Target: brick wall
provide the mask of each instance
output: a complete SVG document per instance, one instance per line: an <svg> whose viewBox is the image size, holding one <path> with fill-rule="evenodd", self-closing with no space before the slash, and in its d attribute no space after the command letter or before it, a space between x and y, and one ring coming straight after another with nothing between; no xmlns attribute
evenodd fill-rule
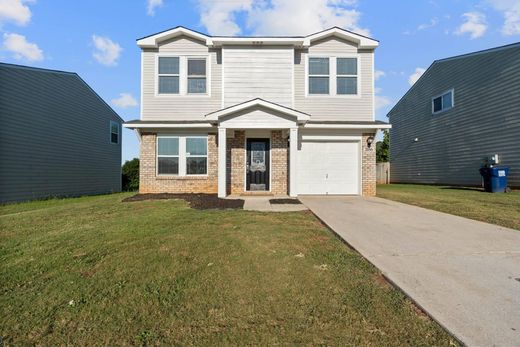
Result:
<svg viewBox="0 0 520 347"><path fill-rule="evenodd" d="M376 196L376 145L374 140L371 147L368 147L367 142L368 137L376 135L371 133L364 133L362 137L362 196Z"/></svg>
<svg viewBox="0 0 520 347"><path fill-rule="evenodd" d="M288 154L287 137L283 136L283 132L280 130L271 131L271 176L272 174L271 183L271 192L274 194L288 194Z"/></svg>
<svg viewBox="0 0 520 347"><path fill-rule="evenodd" d="M245 131L234 130L234 138L228 138L226 146L226 172L227 176L226 180L227 188L227 194L240 194L244 193L245 189L244 185L245 175L246 149L245 146Z"/></svg>
<svg viewBox="0 0 520 347"><path fill-rule="evenodd" d="M162 177L156 176L156 134L148 133L141 134L140 163L140 182L139 193L217 193L218 187L217 175L218 165L217 138L216 134L208 134L208 175L203 177L184 177L166 176Z"/></svg>

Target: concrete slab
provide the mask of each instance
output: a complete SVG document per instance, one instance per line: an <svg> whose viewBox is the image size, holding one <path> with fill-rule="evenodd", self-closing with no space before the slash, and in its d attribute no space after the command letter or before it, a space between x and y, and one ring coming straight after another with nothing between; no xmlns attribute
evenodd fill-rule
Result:
<svg viewBox="0 0 520 347"><path fill-rule="evenodd" d="M276 198L272 196L240 196L239 198L244 200L244 210L266 212L291 212L309 210L304 204L271 204L269 200ZM280 198L286 198L285 196Z"/></svg>
<svg viewBox="0 0 520 347"><path fill-rule="evenodd" d="M437 321L468 346L520 346L520 231L505 228L379 198L306 196L299 199L340 236L383 272L385 276L405 292Z"/></svg>

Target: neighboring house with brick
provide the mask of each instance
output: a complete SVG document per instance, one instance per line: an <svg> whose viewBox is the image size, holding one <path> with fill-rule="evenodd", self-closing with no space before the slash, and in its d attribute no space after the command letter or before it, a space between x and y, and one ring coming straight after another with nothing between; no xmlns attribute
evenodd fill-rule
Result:
<svg viewBox="0 0 520 347"><path fill-rule="evenodd" d="M393 127L390 133L391 182L414 183L445 184L481 186L480 168L484 159L498 154L500 164L510 166L509 185L520 188L520 43L510 45L453 57L435 61L388 114Z"/></svg>
<svg viewBox="0 0 520 347"><path fill-rule="evenodd" d="M375 145L371 145L378 129L388 129L390 125L374 119L374 54L378 41L338 28L334 28L304 37L228 37L209 36L182 27L175 28L139 39L136 44L142 49L141 119L124 123L126 128L136 129L141 142L140 193L216 193L220 196L247 194L272 194L277 195L330 194L375 195Z"/></svg>
<svg viewBox="0 0 520 347"><path fill-rule="evenodd" d="M115 192L121 191L121 125L123 120L75 73L0 63L0 203L4 203L59 196L74 196Z"/></svg>

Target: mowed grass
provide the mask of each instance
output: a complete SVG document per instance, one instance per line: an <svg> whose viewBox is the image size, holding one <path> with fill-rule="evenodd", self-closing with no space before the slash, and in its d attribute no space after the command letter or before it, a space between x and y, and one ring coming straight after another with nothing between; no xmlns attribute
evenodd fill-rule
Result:
<svg viewBox="0 0 520 347"><path fill-rule="evenodd" d="M483 192L482 189L474 188L404 184L391 184L389 185L378 185L377 190L377 196L383 198L397 201L468 218L520 230L520 192L516 191L509 193L496 193L494 194Z"/></svg>
<svg viewBox="0 0 520 347"><path fill-rule="evenodd" d="M120 203L127 193L103 196L27 203L0 207L0 284L0 333L5 345L225 345L277 345L284 344L382 346L445 346L456 344L446 332L416 309L401 292L386 284L375 268L336 238L309 213L257 213L238 210L200 211L191 209L182 201L153 201Z"/></svg>

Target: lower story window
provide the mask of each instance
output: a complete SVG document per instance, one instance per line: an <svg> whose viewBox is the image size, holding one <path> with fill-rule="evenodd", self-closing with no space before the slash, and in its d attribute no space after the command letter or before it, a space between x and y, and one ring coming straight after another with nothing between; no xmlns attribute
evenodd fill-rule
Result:
<svg viewBox="0 0 520 347"><path fill-rule="evenodd" d="M208 143L207 136L167 136L159 135L157 139L157 175L175 175L184 176L189 175L207 175L207 164L208 160L207 153L207 149Z"/></svg>
<svg viewBox="0 0 520 347"><path fill-rule="evenodd" d="M157 163L158 167L157 171L159 175L179 175L179 137L159 137L157 145Z"/></svg>
<svg viewBox="0 0 520 347"><path fill-rule="evenodd" d="M207 174L207 137L186 137L186 175L203 175Z"/></svg>

